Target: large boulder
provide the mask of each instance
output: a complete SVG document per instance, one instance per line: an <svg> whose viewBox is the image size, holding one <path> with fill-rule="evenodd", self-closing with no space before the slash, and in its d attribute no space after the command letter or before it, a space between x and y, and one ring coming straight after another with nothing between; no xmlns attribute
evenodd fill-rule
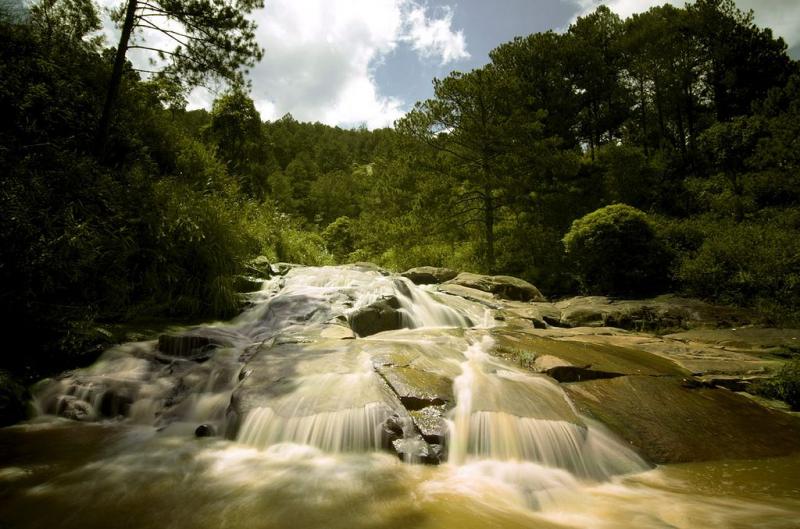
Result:
<svg viewBox="0 0 800 529"><path fill-rule="evenodd" d="M398 299L393 296L388 296L369 305L358 309L349 315L348 319L351 329L360 337L369 336L381 332L403 328L403 321L401 312L399 312L400 305Z"/></svg>
<svg viewBox="0 0 800 529"><path fill-rule="evenodd" d="M749 459L784 456L796 452L800 438L800 418L784 413L767 409L745 397L724 389L712 389L691 380L678 377L625 376L563 385L580 412L602 422L651 462L660 464L729 459Z"/></svg>
<svg viewBox="0 0 800 529"><path fill-rule="evenodd" d="M575 297L556 303L555 307L561 311L560 325L571 327L615 327L629 330L646 331L700 327L723 327L738 326L753 322L756 318L740 309L714 305L698 300L667 295L651 299L635 300L622 300L599 296Z"/></svg>
<svg viewBox="0 0 800 529"><path fill-rule="evenodd" d="M428 284L439 284L453 279L458 275L457 271L447 268L443 268L427 266L423 266L410 269L402 273L402 276L407 278L417 285Z"/></svg>
<svg viewBox="0 0 800 529"><path fill-rule="evenodd" d="M10 374L4 371L0 371L0 427L11 425L23 420L27 417L27 413L26 404L29 399L28 393L25 387Z"/></svg>
<svg viewBox="0 0 800 529"><path fill-rule="evenodd" d="M453 279L446 282L446 284L453 284L491 293L500 298L519 301L545 301L544 297L538 289L533 285L521 279L509 276L492 276L475 274L466 272L462 272Z"/></svg>

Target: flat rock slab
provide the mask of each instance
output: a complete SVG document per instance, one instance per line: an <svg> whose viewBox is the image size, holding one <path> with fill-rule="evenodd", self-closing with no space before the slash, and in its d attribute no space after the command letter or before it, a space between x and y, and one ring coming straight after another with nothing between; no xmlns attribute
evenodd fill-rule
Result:
<svg viewBox="0 0 800 529"><path fill-rule="evenodd" d="M437 406L429 406L416 410L409 411L412 420L417 429L425 440L430 443L441 444L445 442L448 431L448 427L446 421L447 405L439 405Z"/></svg>
<svg viewBox="0 0 800 529"><path fill-rule="evenodd" d="M429 406L448 405L454 402L453 389L453 381L434 373L408 367L382 366L376 369L408 410L418 410Z"/></svg>
<svg viewBox="0 0 800 529"><path fill-rule="evenodd" d="M460 297L483 305L493 309L501 309L503 306L491 293L461 285L448 282L438 286L437 289L440 292L451 295Z"/></svg>
<svg viewBox="0 0 800 529"><path fill-rule="evenodd" d="M766 409L751 400L729 391L698 386L688 388L680 377L625 376L612 379L567 384L563 386L581 412L603 423L652 463L660 464L730 459L750 459L788 455L800 450L800 419L784 413Z"/></svg>
<svg viewBox="0 0 800 529"><path fill-rule="evenodd" d="M560 381L565 382L626 375L675 376L688 376L689 372L668 359L636 349L632 349L599 343L578 343L547 338L524 331L500 328L492 333L495 343L493 353L516 361L527 367L544 372Z"/></svg>
<svg viewBox="0 0 800 529"><path fill-rule="evenodd" d="M745 352L713 344L672 339L668 337L659 337L643 335L611 333L601 334L588 334L574 333L563 335L562 340L580 342L597 343L642 350L669 359L694 374L746 375L772 372L780 368L785 361L763 350L759 352L752 350Z"/></svg>
<svg viewBox="0 0 800 529"><path fill-rule="evenodd" d="M788 329L753 327L745 327L741 328L715 329L694 329L683 332L666 335L665 338L689 342L705 343L715 345L731 350L747 352L758 354L762 353L787 354L800 352L800 329Z"/></svg>

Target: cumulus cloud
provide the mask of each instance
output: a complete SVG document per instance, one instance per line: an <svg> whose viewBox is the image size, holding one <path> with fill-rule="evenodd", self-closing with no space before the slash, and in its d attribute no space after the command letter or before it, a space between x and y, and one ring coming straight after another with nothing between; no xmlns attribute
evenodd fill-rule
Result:
<svg viewBox="0 0 800 529"><path fill-rule="evenodd" d="M776 36L783 37L790 47L800 44L800 3L796 0L736 0L737 7L742 10L753 10L755 21L759 26L771 28ZM652 7L667 3L682 7L687 2L683 0L577 0L580 11L578 15L585 14L594 10L597 6L604 4L624 18L634 13L646 11Z"/></svg>
<svg viewBox="0 0 800 529"><path fill-rule="evenodd" d="M447 6L434 11L414 0L268 0L265 8L252 16L258 23L257 39L265 49L264 59L250 73L252 96L263 119L273 120L288 112L299 120L346 126L365 124L370 128L386 126L404 114L406 102L390 94L380 94L373 73L398 46L408 46L420 59L435 60L445 64L469 57L463 32L453 29L453 10ZM203 90L195 90L189 99L190 107L208 107L214 96ZM144 68L151 56L132 49L130 57L136 65ZM108 23L106 32L110 42L114 42L118 35ZM100 0L113 7L119 0ZM169 41L156 44L169 46Z"/></svg>

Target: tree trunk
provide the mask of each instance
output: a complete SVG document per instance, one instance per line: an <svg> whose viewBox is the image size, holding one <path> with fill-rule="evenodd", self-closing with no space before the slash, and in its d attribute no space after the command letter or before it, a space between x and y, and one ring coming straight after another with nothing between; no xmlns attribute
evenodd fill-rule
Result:
<svg viewBox="0 0 800 529"><path fill-rule="evenodd" d="M486 256L488 271L490 274L494 273L495 265L494 232L493 234L494 214L494 206L492 198L491 189L489 186L485 186L483 200L484 198L484 222L486 242L487 246L486 251Z"/></svg>
<svg viewBox="0 0 800 529"><path fill-rule="evenodd" d="M120 38L117 48L111 76L109 83L102 114L99 122L96 137L96 151L98 155L103 156L105 152L111 120L113 112L119 92L129 41L134 24L135 14L137 8L138 0L128 0L128 4Z"/></svg>

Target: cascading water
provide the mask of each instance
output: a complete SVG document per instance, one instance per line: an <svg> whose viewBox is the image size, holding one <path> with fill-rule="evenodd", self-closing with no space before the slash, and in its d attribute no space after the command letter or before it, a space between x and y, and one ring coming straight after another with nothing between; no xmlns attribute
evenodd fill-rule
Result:
<svg viewBox="0 0 800 529"><path fill-rule="evenodd" d="M232 322L184 332L160 341L125 344L107 351L95 365L37 385L35 400L42 418L23 432L34 446L37 435L52 435L49 445L80 453L61 432L78 424L93 452L86 460L26 488L25 472L0 467L0 486L9 479L19 482L14 511L0 507L0 515L18 526L108 527L119 503L136 527L252 527L305 527L380 528L403 527L625 527L635 518L635 527L693 527L670 515L641 515L634 505L653 511L658 501L669 501L662 491L644 495L619 485L622 476L647 476L645 462L596 423L580 415L554 380L513 366L491 355L493 314L483 305L414 285L406 279L357 266L294 269L264 282L262 290L252 295L251 307ZM75 498L94 498L94 509L77 517L68 515ZM721 512L714 504L683 501L687 512ZM727 511L749 521L762 505ZM215 434L211 439L193 440L194 429L203 424L202 435ZM435 462L437 467L399 463L398 455L406 462ZM47 500L52 507L44 514L37 506ZM52 414L77 420L52 422ZM602 514L586 513L597 504Z"/></svg>

